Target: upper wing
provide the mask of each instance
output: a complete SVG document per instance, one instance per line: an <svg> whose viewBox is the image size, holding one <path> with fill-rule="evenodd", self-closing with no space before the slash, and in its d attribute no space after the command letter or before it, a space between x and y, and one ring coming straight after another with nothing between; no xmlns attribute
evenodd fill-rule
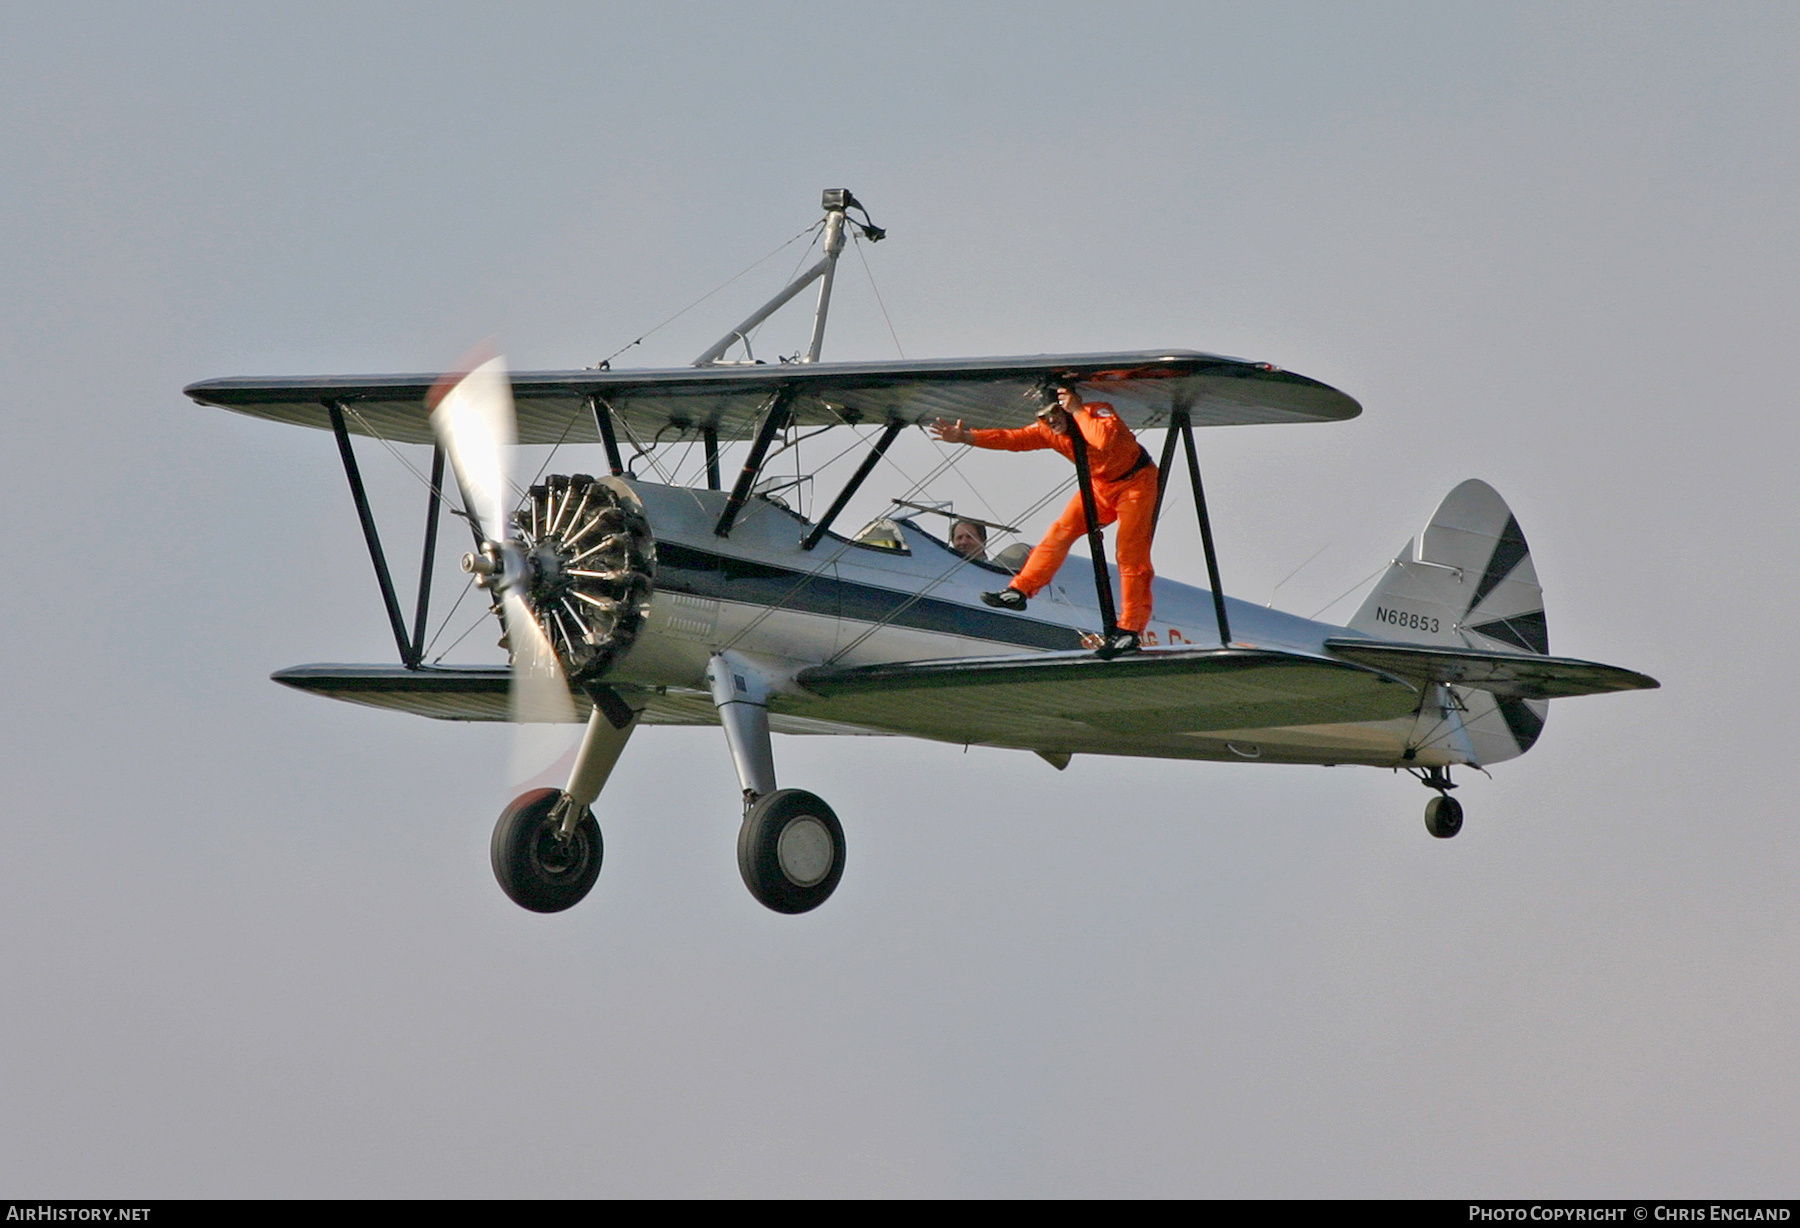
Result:
<svg viewBox="0 0 1800 1228"><path fill-rule="evenodd" d="M1414 646L1359 639L1335 638L1326 640L1327 649L1340 656L1417 682L1453 684L1482 690L1504 698L1544 699L1659 687L1657 680L1632 671L1582 660L1521 653L1508 653L1434 646Z"/></svg>
<svg viewBox="0 0 1800 1228"><path fill-rule="evenodd" d="M773 395L791 389L794 419L800 426L961 419L974 428L1018 426L1032 419L1046 380L1074 380L1093 398L1108 400L1134 430L1165 425L1176 407L1186 407L1195 426L1347 420L1361 413L1357 401L1323 383L1264 364L1188 351L863 363L753 365L632 371L587 370L512 374L520 444L598 443L591 398L603 399L625 436L647 441L671 427L687 430L713 429L721 440L751 439ZM438 375L218 379L196 383L183 390L197 402L288 423L330 430L326 401L342 402L350 431L413 444L434 441L424 400Z"/></svg>
<svg viewBox="0 0 1800 1228"><path fill-rule="evenodd" d="M771 709L884 731L945 741L1010 746L1042 751L1185 757L1201 753L1206 733L1379 720L1412 714L1419 700L1413 687L1383 672L1352 664L1279 651L1224 649L1154 650L1105 662L1085 651L855 667L817 667L803 671L798 680L817 700L773 699Z"/></svg>

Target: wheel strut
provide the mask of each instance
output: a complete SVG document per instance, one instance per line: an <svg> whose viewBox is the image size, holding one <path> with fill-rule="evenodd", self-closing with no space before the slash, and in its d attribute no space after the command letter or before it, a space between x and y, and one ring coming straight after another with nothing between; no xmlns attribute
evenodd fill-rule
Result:
<svg viewBox="0 0 1800 1228"><path fill-rule="evenodd" d="M1444 795L1459 786L1450 779L1448 768L1443 766L1433 766L1424 769L1417 777L1425 786Z"/></svg>
<svg viewBox="0 0 1800 1228"><path fill-rule="evenodd" d="M587 688L594 705L566 785L557 806L561 834L565 839L572 835L584 812L598 797L636 726L641 709L634 710L610 687L596 685Z"/></svg>
<svg viewBox="0 0 1800 1228"><path fill-rule="evenodd" d="M831 808L820 798L803 790L777 788L771 744L768 703L774 687L753 659L728 651L713 655L708 666L710 686L742 792L744 815L737 842L740 873L754 898L775 912L797 914L815 909L833 893L844 871L845 845L842 827Z"/></svg>
<svg viewBox="0 0 1800 1228"><path fill-rule="evenodd" d="M770 686L755 666L734 652L715 654L709 663L709 678L713 697L727 741L743 795L746 814L759 798L772 793L777 789L770 736L768 706Z"/></svg>
<svg viewBox="0 0 1800 1228"><path fill-rule="evenodd" d="M1450 778L1448 768L1439 765L1421 770L1414 769L1414 773L1425 786L1436 791L1438 795L1428 802L1425 809L1424 820L1428 833L1436 838L1445 839L1453 837L1459 833L1463 824L1463 814L1461 804L1449 796L1449 791L1458 787Z"/></svg>

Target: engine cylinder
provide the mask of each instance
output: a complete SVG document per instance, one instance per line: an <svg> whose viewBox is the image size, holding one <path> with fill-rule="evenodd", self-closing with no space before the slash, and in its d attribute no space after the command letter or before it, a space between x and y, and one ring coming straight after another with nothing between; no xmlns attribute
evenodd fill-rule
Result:
<svg viewBox="0 0 1800 1228"><path fill-rule="evenodd" d="M528 575L527 601L554 648L571 683L595 681L632 646L641 628L655 579L655 544L647 522L630 494L590 475L552 475L530 488L526 502L514 516L514 529Z"/></svg>

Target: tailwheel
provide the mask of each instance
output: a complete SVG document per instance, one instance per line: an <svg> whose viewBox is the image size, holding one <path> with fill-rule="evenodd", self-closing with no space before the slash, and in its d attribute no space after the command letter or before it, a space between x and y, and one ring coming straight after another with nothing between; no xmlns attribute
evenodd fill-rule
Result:
<svg viewBox="0 0 1800 1228"><path fill-rule="evenodd" d="M1406 769L1428 788L1439 794L1428 802L1425 809L1424 820L1428 833L1435 838L1446 839L1456 836L1463 826L1463 812L1459 802L1449 796L1449 791L1458 787L1450 778L1449 769L1444 766L1432 766L1424 769L1412 768Z"/></svg>
<svg viewBox="0 0 1800 1228"><path fill-rule="evenodd" d="M815 795L802 790L780 789L760 797L748 811L739 835L738 858L741 874L752 895L768 908L781 913L798 914L817 908L831 895L842 876L845 860L845 842L841 825L830 807Z"/></svg>
<svg viewBox="0 0 1800 1228"><path fill-rule="evenodd" d="M1427 830L1432 837L1448 839L1457 835L1463 825L1463 811L1457 800L1446 795L1441 795L1430 800L1425 807L1424 821Z"/></svg>
<svg viewBox="0 0 1800 1228"><path fill-rule="evenodd" d="M491 841L491 866L502 889L517 905L534 912L549 913L565 910L580 902L593 887L602 866L603 848L600 829L590 809L584 808L571 833L564 837L561 806L562 791L547 787L522 794L501 814Z"/></svg>

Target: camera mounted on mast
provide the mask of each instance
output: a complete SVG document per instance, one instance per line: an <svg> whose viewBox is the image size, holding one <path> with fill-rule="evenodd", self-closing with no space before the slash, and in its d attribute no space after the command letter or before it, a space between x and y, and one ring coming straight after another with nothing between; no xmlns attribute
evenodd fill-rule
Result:
<svg viewBox="0 0 1800 1228"><path fill-rule="evenodd" d="M874 224L866 209L847 188L823 190L821 204L825 212L823 254L820 260L798 276L766 303L694 360L693 366L729 365L723 356L736 344L742 341L749 355L749 334L815 280L821 281L809 345L800 362L813 363L819 360L837 260L843 248L845 222L849 221L870 243L882 241L887 232ZM847 218L847 211L853 209L861 213L864 220L860 222Z"/></svg>

